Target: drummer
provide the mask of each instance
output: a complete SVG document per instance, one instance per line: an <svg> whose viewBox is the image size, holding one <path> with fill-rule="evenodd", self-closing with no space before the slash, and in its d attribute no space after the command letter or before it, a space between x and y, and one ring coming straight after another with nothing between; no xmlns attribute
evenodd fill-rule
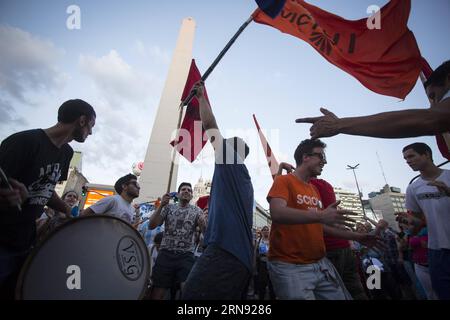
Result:
<svg viewBox="0 0 450 320"><path fill-rule="evenodd" d="M131 174L127 174L116 181L114 188L117 194L115 195L103 198L88 208L81 212L81 216L93 215L94 214L106 214L115 216L131 224L133 223L133 218L137 212L131 202L139 196L140 188L135 175Z"/></svg>
<svg viewBox="0 0 450 320"><path fill-rule="evenodd" d="M92 132L97 115L91 105L81 99L67 100L58 109L58 122L50 128L29 130L16 133L3 140L0 146L0 166L8 178L12 189L2 183L0 187L0 299L12 299L14 295L14 287L21 268L29 252L36 240L36 219L43 211L46 205L54 210L65 213L70 218L71 208L61 200L54 190L57 183L67 179L69 164L73 155L73 149L68 143L73 140L83 143Z"/></svg>

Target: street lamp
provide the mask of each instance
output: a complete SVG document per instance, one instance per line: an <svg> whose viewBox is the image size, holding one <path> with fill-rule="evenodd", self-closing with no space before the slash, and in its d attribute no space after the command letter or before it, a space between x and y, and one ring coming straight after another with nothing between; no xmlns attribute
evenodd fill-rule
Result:
<svg viewBox="0 0 450 320"><path fill-rule="evenodd" d="M364 206L362 200L361 194L358 182L356 177L355 170L360 165L358 164L354 166L347 165L347 169L350 170L352 170L354 175L358 192L358 194L361 204L363 212L363 214L365 218L367 217L365 211Z"/></svg>

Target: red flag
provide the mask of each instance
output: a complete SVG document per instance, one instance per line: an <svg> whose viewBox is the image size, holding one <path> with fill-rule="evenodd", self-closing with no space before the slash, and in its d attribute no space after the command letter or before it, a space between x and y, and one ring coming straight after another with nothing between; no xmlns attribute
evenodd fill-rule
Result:
<svg viewBox="0 0 450 320"><path fill-rule="evenodd" d="M196 204L199 208L203 210L204 208L208 206L209 196L210 195L205 195L207 196L202 196L197 200Z"/></svg>
<svg viewBox="0 0 450 320"><path fill-rule="evenodd" d="M273 178L274 180L278 172L279 164L274 155L269 144L268 143L264 135L261 130L259 125L254 114L253 115L254 121L257 128L260 139L265 153L269 168L271 172Z"/></svg>
<svg viewBox="0 0 450 320"><path fill-rule="evenodd" d="M205 131L202 125L199 112L199 104L196 97L194 96L188 105L186 111L181 127L177 134L178 141L173 140L170 144L182 155L189 161L193 162L203 148L207 141L207 139L204 140ZM181 99L182 102L189 94L194 84L201 79L201 75L195 63L194 58L192 61L189 73ZM209 103L209 101L205 87L204 94Z"/></svg>
<svg viewBox="0 0 450 320"><path fill-rule="evenodd" d="M450 160L450 132L445 132L447 133L438 134L435 136L438 147L443 157L447 159L448 160ZM421 67L422 67L421 74L421 79L423 83L424 85L426 80L426 79L430 77L433 71L433 70L426 60L423 57Z"/></svg>
<svg viewBox="0 0 450 320"><path fill-rule="evenodd" d="M414 86L418 78L421 66L421 56L414 35L407 27L407 23L411 5L410 0L392 0L381 9L380 16L381 29L368 29L368 19L362 19L355 21L347 20L300 0L292 0L286 2L280 15L273 19L264 14L261 10L257 9L254 14L254 21L259 23L266 24L306 41L316 49L325 59L353 76L369 89L380 94L392 96L404 99Z"/></svg>

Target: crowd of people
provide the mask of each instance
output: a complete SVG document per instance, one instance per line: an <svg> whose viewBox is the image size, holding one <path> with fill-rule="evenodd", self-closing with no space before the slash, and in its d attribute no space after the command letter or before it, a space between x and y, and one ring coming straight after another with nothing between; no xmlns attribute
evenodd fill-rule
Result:
<svg viewBox="0 0 450 320"><path fill-rule="evenodd" d="M355 221L353 212L340 208L331 184L319 177L327 161L324 143L318 137L344 133L388 137L412 136L448 131L450 117L442 118L449 110L450 71L448 62L434 72L426 85L433 111L429 122L423 123L421 116L398 120L396 113L363 118L340 119L326 109L323 117L298 119L298 122L311 122L313 139L302 140L294 152L295 165L282 163L267 196L272 224L262 228L256 237L252 223L254 199L252 180L244 162L250 151L248 145L239 137L223 138L204 92L204 85L201 81L193 87L199 104L201 122L215 151L215 165L210 196L194 204L192 186L188 181L179 184L175 202L171 193L164 194L148 222L148 230L164 227L163 231L155 235L150 248L151 262L148 299L215 300L266 299L348 300L387 299L450 299L450 171L434 165L431 148L423 143L410 144L402 150L404 158L413 171L420 171L420 177L406 188L406 212L398 215L398 226L390 225L384 220L363 223ZM113 215L137 229L142 222L137 217L133 200L139 196L140 188L136 175L128 174L118 179L114 186L117 195L104 198L78 214L73 209L80 196L74 191L67 192L61 199L54 190L56 184L66 179L73 151L68 143L73 140L83 143L92 132L96 118L95 110L83 100L68 100L59 107L57 124L47 129L38 129L15 133L0 144L0 166L7 176L0 189L0 291L2 299L12 298L19 274L25 260L37 243L69 219L100 214ZM367 270L375 270L381 279L373 279ZM410 111L407 115L427 113Z"/></svg>

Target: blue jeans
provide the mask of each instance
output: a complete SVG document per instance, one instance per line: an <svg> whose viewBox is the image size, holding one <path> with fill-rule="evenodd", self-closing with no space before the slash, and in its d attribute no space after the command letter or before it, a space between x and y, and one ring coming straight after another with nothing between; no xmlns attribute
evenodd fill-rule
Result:
<svg viewBox="0 0 450 320"><path fill-rule="evenodd" d="M269 261L268 266L270 277L277 297L282 300L350 300L352 299L335 268L327 258L323 258L317 262L309 264L294 264L277 261Z"/></svg>
<svg viewBox="0 0 450 320"><path fill-rule="evenodd" d="M429 271L433 288L437 295L440 300L450 300L450 249L439 249L441 250L428 249Z"/></svg>

